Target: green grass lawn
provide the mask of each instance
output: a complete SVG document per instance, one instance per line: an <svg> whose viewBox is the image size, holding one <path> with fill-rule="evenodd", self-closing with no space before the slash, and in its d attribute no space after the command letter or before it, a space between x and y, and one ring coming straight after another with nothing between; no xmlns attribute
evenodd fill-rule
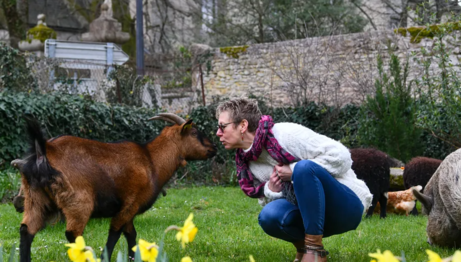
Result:
<svg viewBox="0 0 461 262"><path fill-rule="evenodd" d="M256 200L245 196L239 188L207 187L195 187L180 189L169 189L166 197L161 197L150 210L136 218L135 223L139 238L152 242L158 242L162 239L164 230L171 225L182 226L189 213L194 213L194 222L199 230L194 242L182 249L180 243L176 241L174 232L169 232L165 237L165 249L171 262L179 262L182 257L189 255L195 262L208 261L247 261L250 254L259 262L292 261L296 252L291 244L266 235L259 226L257 219L261 209ZM407 261L428 261L425 250L430 249L438 253L444 258L454 254L454 249L445 249L432 247L427 244L425 229L428 218L423 216L413 217L390 215L385 219L379 219L379 215L374 215L372 219L364 219L357 230L325 239L324 244L330 253L328 261L370 261L369 252L391 250L396 256L404 253ZM36 235L32 247L32 257L34 261L69 261L66 251L65 224L59 224L47 227ZM19 240L19 228L22 216L16 212L11 204L0 205L0 242L8 253L14 242L18 248ZM107 239L109 219L94 219L87 225L84 235L86 244L94 248L98 257ZM116 246L113 259L119 250L125 250L126 242L123 236Z"/></svg>

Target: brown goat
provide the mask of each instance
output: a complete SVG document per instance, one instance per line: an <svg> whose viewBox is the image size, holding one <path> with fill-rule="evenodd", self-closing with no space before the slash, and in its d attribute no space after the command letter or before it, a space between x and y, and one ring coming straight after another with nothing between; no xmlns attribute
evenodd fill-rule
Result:
<svg viewBox="0 0 461 262"><path fill-rule="evenodd" d="M75 242L76 237L82 235L87 222L93 217L112 217L108 238L105 248L110 258L115 245L123 232L127 240L129 256L134 257L132 247L136 245L136 232L133 222L135 216L144 212L152 206L164 186L179 166L185 166L188 160L204 160L216 155L216 148L211 141L199 132L191 120L187 121L175 115L164 113L148 120L160 119L175 123L175 125L165 127L157 138L145 144L130 142L106 143L72 136L61 136L45 141L38 122L30 118L26 118L29 133L32 139L30 155L23 160L16 160L11 163L20 169L24 194L24 213L20 229L20 262L31 261L30 250L34 236L44 226L47 219L58 212L62 212L67 220L66 235L69 242Z"/></svg>

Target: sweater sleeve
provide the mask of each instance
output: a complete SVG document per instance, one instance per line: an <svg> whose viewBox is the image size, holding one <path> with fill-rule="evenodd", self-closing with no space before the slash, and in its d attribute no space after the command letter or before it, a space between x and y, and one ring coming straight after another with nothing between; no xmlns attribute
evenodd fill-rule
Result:
<svg viewBox="0 0 461 262"><path fill-rule="evenodd" d="M278 199L283 197L283 193L281 192L275 192L271 190L270 189L268 185L269 185L269 183L265 183L264 190L264 195L270 200Z"/></svg>
<svg viewBox="0 0 461 262"><path fill-rule="evenodd" d="M275 125L273 129L274 135L281 146L291 154L303 160L310 160L318 164L324 168L335 177L343 177L353 164L349 150L339 142L323 135L317 133L308 128L298 124L290 123L280 123ZM292 164L291 169L296 164Z"/></svg>

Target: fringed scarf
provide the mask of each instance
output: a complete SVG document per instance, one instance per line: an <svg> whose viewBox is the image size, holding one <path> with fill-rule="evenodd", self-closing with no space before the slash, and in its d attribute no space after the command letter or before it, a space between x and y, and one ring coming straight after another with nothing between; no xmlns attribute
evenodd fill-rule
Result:
<svg viewBox="0 0 461 262"><path fill-rule="evenodd" d="M241 188L245 194L253 198L264 197L264 190L265 182L256 187L254 185L254 178L249 168L249 161L256 161L260 155L264 147L268 152L270 156L280 164L291 164L289 163L300 161L297 157L293 156L281 147L273 134L272 129L274 123L271 116L267 115L262 115L259 125L256 131L255 136L251 150L245 153L242 149L238 149L236 155L237 177ZM292 182L286 181L283 184L283 193L287 200L296 205L296 199L294 193Z"/></svg>

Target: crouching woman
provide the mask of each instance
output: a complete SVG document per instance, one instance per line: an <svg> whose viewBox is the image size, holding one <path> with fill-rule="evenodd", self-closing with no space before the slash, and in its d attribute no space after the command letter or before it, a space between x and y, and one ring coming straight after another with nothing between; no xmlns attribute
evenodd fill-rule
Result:
<svg viewBox="0 0 461 262"><path fill-rule="evenodd" d="M255 101L247 99L236 99L221 103L218 107L216 114L219 123L217 133L220 141L227 150L236 149L236 163L238 180L241 188L246 195L258 199L263 208L259 216L259 223L263 230L271 236L293 243L297 250L295 261L307 262L326 261L328 253L321 242L323 238L356 229L362 219L362 215L371 203L372 195L363 181L358 179L351 168L352 162L349 150L339 142L317 133L301 125L293 123L274 123L271 116L262 115Z"/></svg>

